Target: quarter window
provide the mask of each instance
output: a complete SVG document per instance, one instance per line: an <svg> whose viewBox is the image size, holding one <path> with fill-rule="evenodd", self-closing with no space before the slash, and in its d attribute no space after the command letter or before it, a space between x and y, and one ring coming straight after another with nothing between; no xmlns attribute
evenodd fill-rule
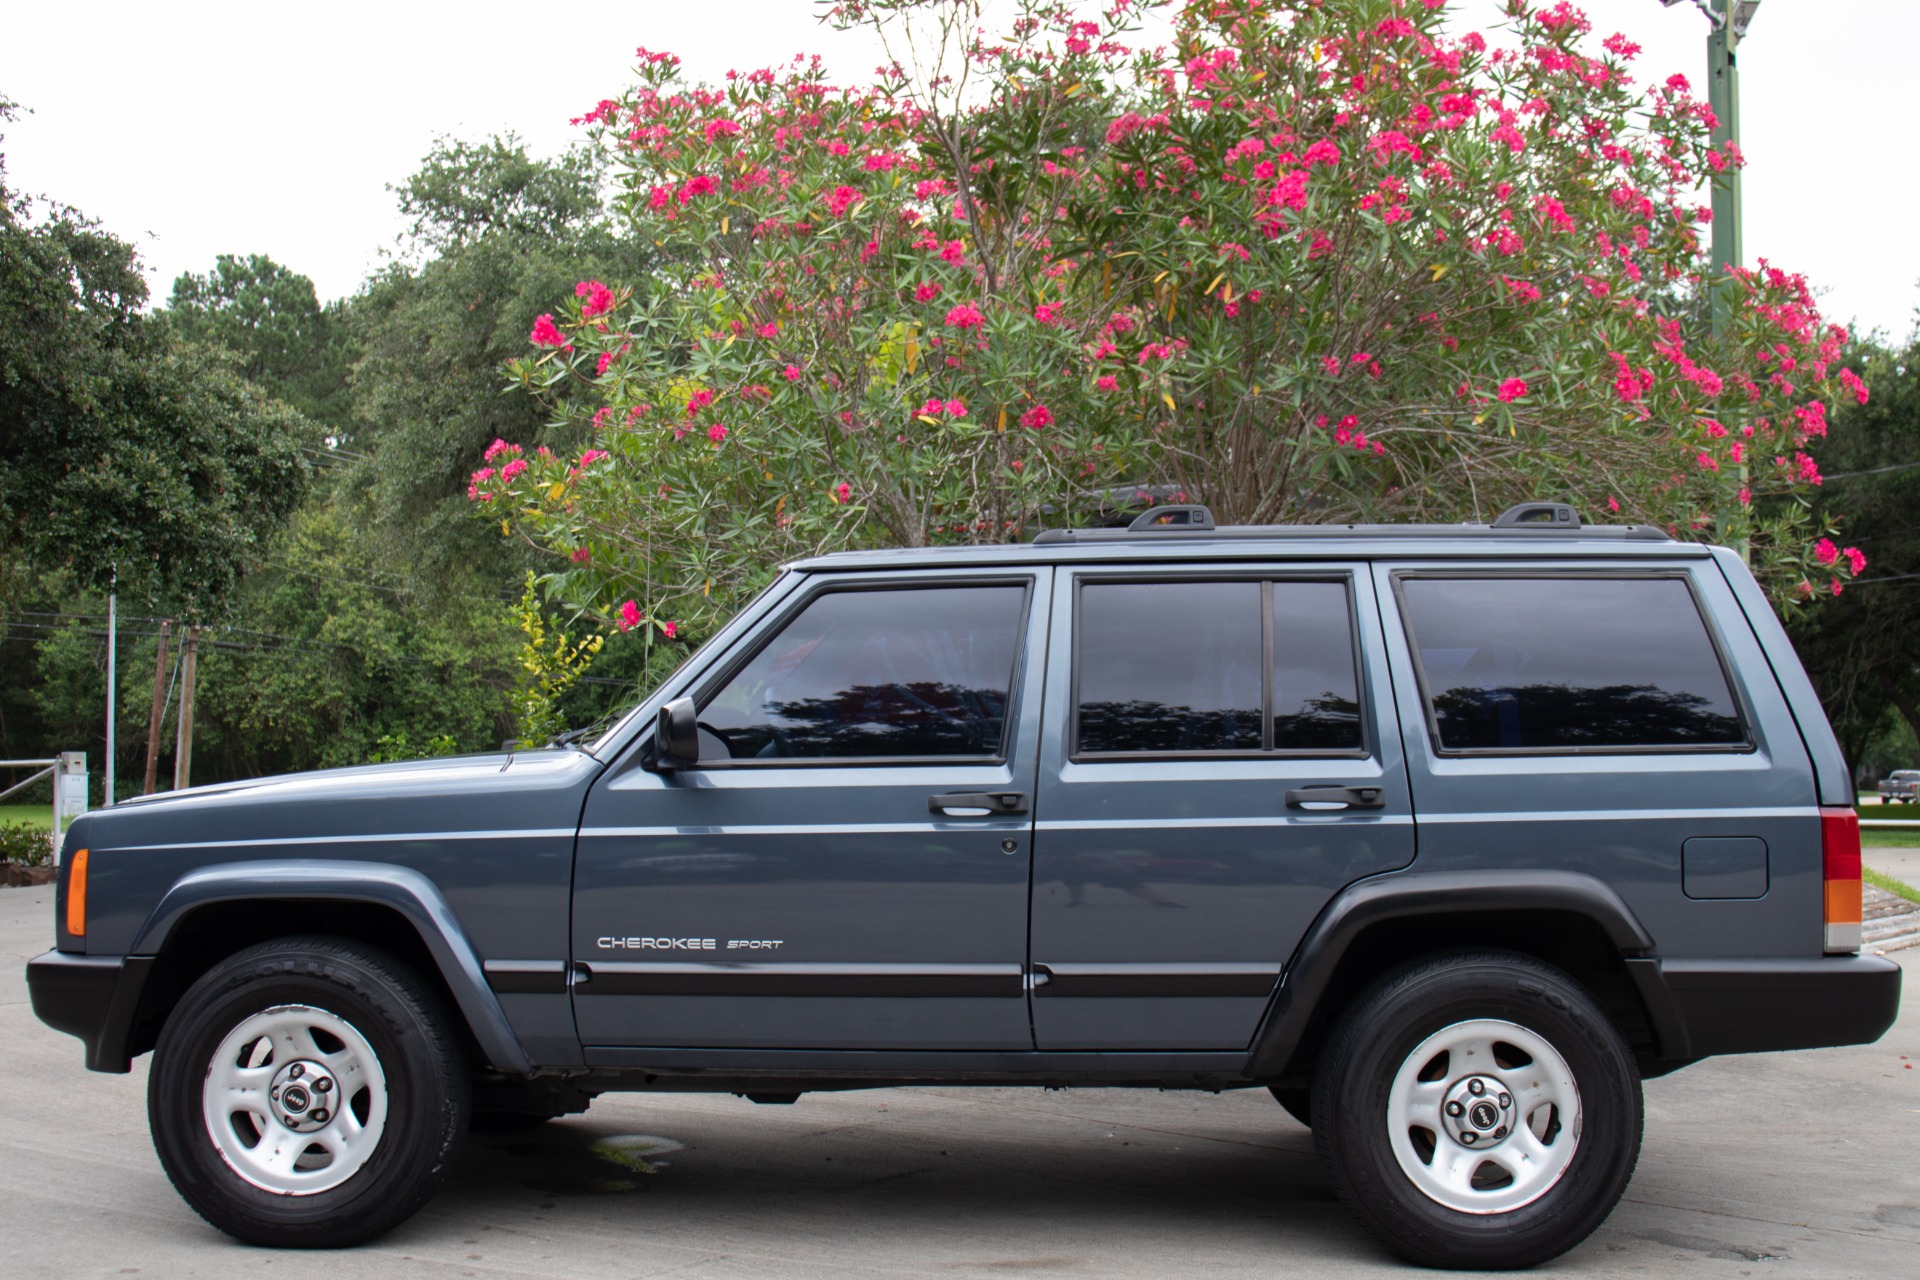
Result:
<svg viewBox="0 0 1920 1280"><path fill-rule="evenodd" d="M1001 755L1027 591L1019 584L830 592L814 599L704 705L699 713L703 759L720 761L839 758L992 758Z"/></svg>
<svg viewBox="0 0 1920 1280"><path fill-rule="evenodd" d="M1600 578L1410 577L1398 583L1439 750L1446 751L1523 751L1739 749L1748 743L1724 668L1688 584L1679 577Z"/></svg>
<svg viewBox="0 0 1920 1280"><path fill-rule="evenodd" d="M1314 754L1349 754L1363 749L1349 594L1344 581L1287 581L1086 582L1081 587L1076 615L1076 755L1290 752Z"/></svg>

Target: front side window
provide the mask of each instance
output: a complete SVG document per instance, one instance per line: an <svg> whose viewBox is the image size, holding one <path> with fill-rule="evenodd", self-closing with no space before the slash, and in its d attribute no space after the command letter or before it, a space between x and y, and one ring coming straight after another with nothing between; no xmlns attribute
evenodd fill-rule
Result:
<svg viewBox="0 0 1920 1280"><path fill-rule="evenodd" d="M1742 749L1749 743L1728 678L1692 593L1681 577L1406 577L1397 582L1438 748L1444 752Z"/></svg>
<svg viewBox="0 0 1920 1280"><path fill-rule="evenodd" d="M702 759L720 761L799 759L995 758L1001 754L1027 596L1025 586L1011 584L828 592L813 599L700 709Z"/></svg>
<svg viewBox="0 0 1920 1280"><path fill-rule="evenodd" d="M1344 581L1277 581L1085 582L1076 609L1076 755L1291 752L1347 755L1363 749L1349 593Z"/></svg>

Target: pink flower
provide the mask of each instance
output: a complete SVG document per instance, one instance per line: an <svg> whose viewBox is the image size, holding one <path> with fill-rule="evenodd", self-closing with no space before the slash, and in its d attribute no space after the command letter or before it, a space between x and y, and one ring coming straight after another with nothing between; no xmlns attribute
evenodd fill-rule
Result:
<svg viewBox="0 0 1920 1280"><path fill-rule="evenodd" d="M1324 371L1331 376L1337 376L1342 368L1339 360L1332 356L1325 356L1320 360Z"/></svg>
<svg viewBox="0 0 1920 1280"><path fill-rule="evenodd" d="M1037 404L1025 412L1019 420L1022 427L1034 430L1045 428L1054 422L1054 416L1049 408L1043 404Z"/></svg>
<svg viewBox="0 0 1920 1280"><path fill-rule="evenodd" d="M945 325L959 329L976 329L983 326L984 318L979 310L971 304L962 304L949 310L945 318Z"/></svg>
<svg viewBox="0 0 1920 1280"><path fill-rule="evenodd" d="M1841 552L1848 560L1852 576L1857 576L1865 569L1868 560L1856 547L1848 547Z"/></svg>
<svg viewBox="0 0 1920 1280"><path fill-rule="evenodd" d="M1616 513L1621 509L1616 497L1609 496L1607 503L1610 512Z"/></svg>
<svg viewBox="0 0 1920 1280"><path fill-rule="evenodd" d="M832 495L836 503L843 504L849 503L851 498L851 489L848 483L843 482L832 490Z"/></svg>
<svg viewBox="0 0 1920 1280"><path fill-rule="evenodd" d="M680 204L685 205L695 197L712 193L717 189L713 177L705 175L695 175L682 185L676 198Z"/></svg>
<svg viewBox="0 0 1920 1280"><path fill-rule="evenodd" d="M786 365L783 371L783 376L790 381L799 381L803 375L802 369L796 364L790 364Z"/></svg>
<svg viewBox="0 0 1920 1280"><path fill-rule="evenodd" d="M571 560L575 563L587 563L590 559L590 553L589 549L583 547L577 548L571 553Z"/></svg>
<svg viewBox="0 0 1920 1280"><path fill-rule="evenodd" d="M929 302L937 298L942 291L942 285L938 283L926 283L917 287L914 293L915 301L922 303Z"/></svg>
<svg viewBox="0 0 1920 1280"><path fill-rule="evenodd" d="M523 458L515 458L500 469L500 479L504 482L510 482L528 469L528 464Z"/></svg>
<svg viewBox="0 0 1920 1280"><path fill-rule="evenodd" d="M677 638L677 623L671 621L667 621L660 624L660 628L665 638L670 640Z"/></svg>
<svg viewBox="0 0 1920 1280"><path fill-rule="evenodd" d="M1509 378L1501 383L1497 391L1497 397L1501 402L1510 403L1528 394L1528 385L1524 380L1517 378Z"/></svg>
<svg viewBox="0 0 1920 1280"><path fill-rule="evenodd" d="M966 417L969 411L968 407L963 400L957 398L946 401L945 410L948 415L954 417Z"/></svg>
<svg viewBox="0 0 1920 1280"><path fill-rule="evenodd" d="M582 453L578 466L583 469L598 461L610 456L609 452L604 450L590 449Z"/></svg>
<svg viewBox="0 0 1920 1280"><path fill-rule="evenodd" d="M615 352L603 352L596 359L596 376L604 376L615 357Z"/></svg>
<svg viewBox="0 0 1920 1280"><path fill-rule="evenodd" d="M1118 384L1117 379L1114 375L1108 374L1096 379L1095 386L1101 391L1111 391L1116 389Z"/></svg>
<svg viewBox="0 0 1920 1280"><path fill-rule="evenodd" d="M717 423L709 427L707 434L710 440L716 443L720 443L726 439L728 434L728 427Z"/></svg>
<svg viewBox="0 0 1920 1280"><path fill-rule="evenodd" d="M1719 464L1712 456L1704 452L1697 454L1696 462L1702 469L1715 472L1719 471Z"/></svg>
<svg viewBox="0 0 1920 1280"><path fill-rule="evenodd" d="M583 319L590 319L606 313L611 310L614 304L613 292L603 283L596 280L577 282L575 295L586 300L582 303L581 314Z"/></svg>
<svg viewBox="0 0 1920 1280"><path fill-rule="evenodd" d="M837 218L843 216L849 207L863 198L863 194L857 188L847 185L840 185L829 195L828 204L830 216Z"/></svg>
<svg viewBox="0 0 1920 1280"><path fill-rule="evenodd" d="M528 337L532 345L561 349L570 349L572 345L560 331L554 321L554 317L550 313L540 315L536 320Z"/></svg>
<svg viewBox="0 0 1920 1280"><path fill-rule="evenodd" d="M953 264L963 263L965 259L965 246L963 242L957 239L946 242L941 249L941 257L947 262Z"/></svg>
<svg viewBox="0 0 1920 1280"><path fill-rule="evenodd" d="M722 119L708 121L703 130L706 141L711 144L717 136L738 134L742 131L740 125L734 121Z"/></svg>
<svg viewBox="0 0 1920 1280"><path fill-rule="evenodd" d="M1813 551L1816 559L1822 566L1832 566L1840 557L1841 553L1837 545L1827 538L1822 538L1815 545Z"/></svg>
<svg viewBox="0 0 1920 1280"><path fill-rule="evenodd" d="M502 455L509 454L517 456L523 451L521 446L507 442L500 438L496 439L485 451L483 457L485 461L492 462Z"/></svg>
<svg viewBox="0 0 1920 1280"><path fill-rule="evenodd" d="M635 600L629 599L619 607L616 623L622 632L629 631L644 619Z"/></svg>
<svg viewBox="0 0 1920 1280"><path fill-rule="evenodd" d="M1350 358L1350 363L1355 365L1364 364L1370 362L1373 358L1371 354L1363 351L1354 353Z"/></svg>
<svg viewBox="0 0 1920 1280"><path fill-rule="evenodd" d="M1059 305L1043 303L1036 306L1033 313L1035 319L1041 323L1050 325L1057 322L1060 310Z"/></svg>

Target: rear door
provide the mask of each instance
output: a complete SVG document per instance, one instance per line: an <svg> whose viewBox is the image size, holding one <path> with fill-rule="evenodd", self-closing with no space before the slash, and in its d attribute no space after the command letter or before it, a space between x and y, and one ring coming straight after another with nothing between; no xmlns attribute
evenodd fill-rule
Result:
<svg viewBox="0 0 1920 1280"><path fill-rule="evenodd" d="M1023 982L1031 795L1038 740L1038 701L1050 570L1003 574L917 573L909 580L866 574L818 577L783 602L781 613L723 658L691 691L700 712L701 764L661 774L635 758L610 771L589 793L578 847L573 924L576 1017L583 1044L593 1046L868 1049L1031 1049Z"/></svg>
<svg viewBox="0 0 1920 1280"><path fill-rule="evenodd" d="M1221 570L1061 569L1056 586L1036 826L1032 922L1033 1020L1039 1049L1227 1050L1249 1045L1283 967L1308 925L1336 891L1359 876L1406 865L1414 856L1412 816L1371 580L1358 563Z"/></svg>
<svg viewBox="0 0 1920 1280"><path fill-rule="evenodd" d="M1429 870L1553 868L1591 875L1619 892L1654 938L1656 955L1818 955L1822 946L1819 818L1811 764L1777 682L1722 573L1703 553L1700 558L1450 567L1412 563L1377 567L1420 826L1421 866Z"/></svg>

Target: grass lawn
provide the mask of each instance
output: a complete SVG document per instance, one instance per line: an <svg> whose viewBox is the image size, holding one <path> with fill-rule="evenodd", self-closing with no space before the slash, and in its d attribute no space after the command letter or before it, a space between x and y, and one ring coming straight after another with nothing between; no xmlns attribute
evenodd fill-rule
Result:
<svg viewBox="0 0 1920 1280"><path fill-rule="evenodd" d="M44 826L51 826L51 802L44 804L0 804L0 824L29 822ZM72 823L70 818L63 824L63 828Z"/></svg>
<svg viewBox="0 0 1920 1280"><path fill-rule="evenodd" d="M1866 883L1892 893L1911 902L1920 903L1920 890L1893 877L1885 875L1870 868L1863 868L1863 877Z"/></svg>

